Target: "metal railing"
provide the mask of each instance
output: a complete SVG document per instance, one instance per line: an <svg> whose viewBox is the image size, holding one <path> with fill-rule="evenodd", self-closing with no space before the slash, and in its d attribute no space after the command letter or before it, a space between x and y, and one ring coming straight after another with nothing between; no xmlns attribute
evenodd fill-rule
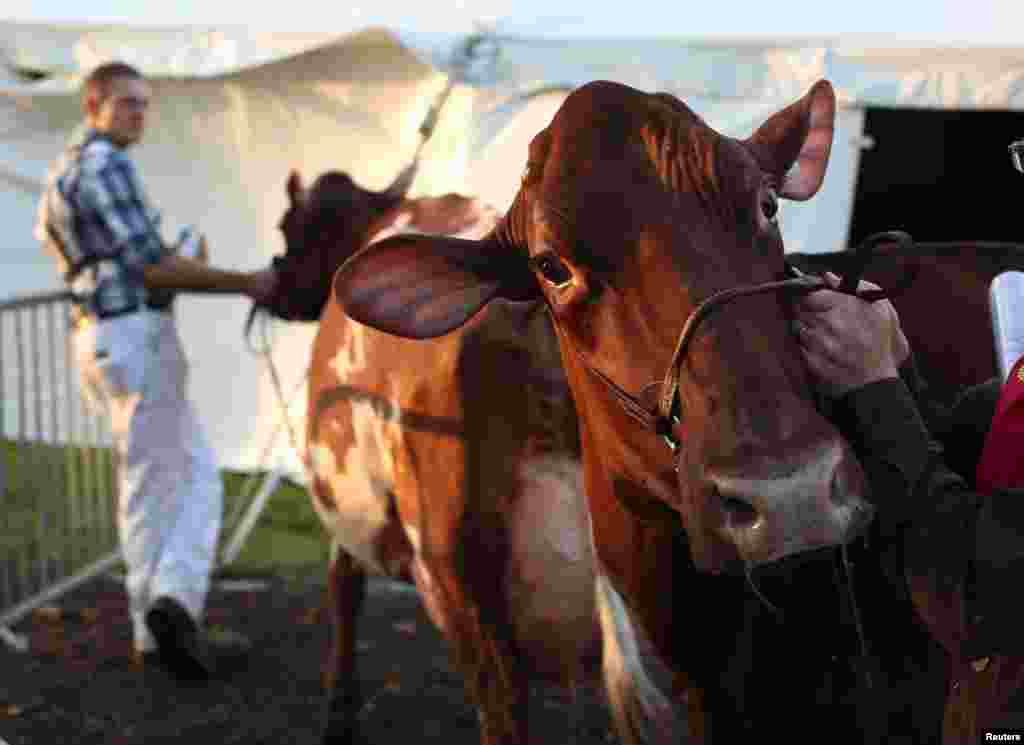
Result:
<svg viewBox="0 0 1024 745"><path fill-rule="evenodd" d="M0 302L0 495L0 627L7 642L15 643L7 628L31 610L81 582L115 565L119 558L115 523L116 483L110 431L106 418L88 408L79 394L78 377L68 342L71 319L70 294L64 291L33 295Z"/></svg>
<svg viewBox="0 0 1024 745"><path fill-rule="evenodd" d="M94 577L112 570L121 560L115 520L117 484L114 453L108 418L87 406L79 390L78 373L71 349L71 295L67 292L49 292L0 301L0 641L24 652L27 641L9 628L28 614ZM280 478L280 471L271 471L258 486L251 478L240 495L225 493L225 513L222 531L221 564L231 563L238 554Z"/></svg>

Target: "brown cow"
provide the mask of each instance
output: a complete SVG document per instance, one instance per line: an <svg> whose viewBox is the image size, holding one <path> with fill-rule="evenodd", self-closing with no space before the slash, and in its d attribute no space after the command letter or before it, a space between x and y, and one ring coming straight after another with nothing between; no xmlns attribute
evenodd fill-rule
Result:
<svg viewBox="0 0 1024 745"><path fill-rule="evenodd" d="M367 571L417 583L427 614L451 643L470 696L479 707L484 743L518 741L525 730L526 678L538 675L570 686L596 676L600 650L589 523L582 495L578 429L552 326L541 303L495 303L471 323L438 339L410 342L348 319L337 303L329 303L320 315L310 371L307 448L315 506L333 542L329 588L334 634L326 671L329 702L324 742L351 742L360 705L353 644ZM326 299L331 270L369 239L402 230L469 235L489 232L499 215L478 200L457 195L389 201L362 189L341 174L325 174L307 191L294 173L287 184L291 207L281 222L289 251L278 264L286 289L271 307L278 316L313 318Z"/></svg>
<svg viewBox="0 0 1024 745"><path fill-rule="evenodd" d="M719 135L677 99L607 82L588 83L567 98L549 126L533 139L520 192L498 229L482 240L400 236L377 243L351 258L334 277L335 296L352 319L410 340L441 337L471 323L494 302L543 299L554 323L579 418L586 491L598 568L599 607L605 638L605 679L624 738L671 737L685 718L696 742L736 742L756 734L781 733L789 739L819 737L814 722L862 740L858 729L876 708L886 727L891 721L885 705L905 702L909 693L892 688L859 696L857 681L890 683L918 662L927 669L941 651L914 628L899 663L871 676L867 651L851 642L855 626L846 597L794 582L795 592L784 593L795 572L783 570L781 584L767 582L786 599L790 623L780 625L750 579L755 569L853 541L870 523L863 476L846 443L818 412L798 349L788 330L788 304L773 289L784 276L783 246L776 222L779 198L807 200L820 188L831 145L835 102L830 84L822 81L743 141ZM943 676L925 676L920 685L934 689L923 714L912 707L912 733L941 719ZM864 619L869 629L915 624L905 596L884 599L901 614L891 623L884 612ZM869 563L855 585L881 581ZM502 732L501 742L521 742L519 729ZM794 733L793 706L809 728ZM832 590L832 551L828 551L826 590ZM813 575L822 564L808 559Z"/></svg>

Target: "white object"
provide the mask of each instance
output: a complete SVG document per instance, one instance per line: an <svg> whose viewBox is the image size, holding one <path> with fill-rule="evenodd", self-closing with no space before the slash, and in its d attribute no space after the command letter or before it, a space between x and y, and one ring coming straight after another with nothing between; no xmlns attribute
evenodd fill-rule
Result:
<svg viewBox="0 0 1024 745"><path fill-rule="evenodd" d="M227 566L236 559L248 537L255 525L271 495L281 479L282 474L280 470L274 470L266 476L261 490L253 500L228 543L223 549L220 563Z"/></svg>
<svg viewBox="0 0 1024 745"><path fill-rule="evenodd" d="M180 231L178 241L178 254L183 257L191 259L196 259L199 255L202 239L202 235L193 226L186 226Z"/></svg>
<svg viewBox="0 0 1024 745"><path fill-rule="evenodd" d="M1024 271L1008 271L1000 274L992 281L990 289L990 305L997 360L1002 380L1005 381L1013 366L1024 354Z"/></svg>
<svg viewBox="0 0 1024 745"><path fill-rule="evenodd" d="M29 649L29 641L25 635L16 633L4 626L0 626L0 640L19 653L26 653ZM0 745L4 745L4 741L0 738Z"/></svg>

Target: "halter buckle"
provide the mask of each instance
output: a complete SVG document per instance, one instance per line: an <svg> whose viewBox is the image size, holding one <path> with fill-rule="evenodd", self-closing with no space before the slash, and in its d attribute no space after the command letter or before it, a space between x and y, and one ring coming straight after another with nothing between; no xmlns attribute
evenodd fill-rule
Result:
<svg viewBox="0 0 1024 745"><path fill-rule="evenodd" d="M672 413L669 426L662 428L661 436L674 455L680 447L680 443L674 433L674 428L681 424L681 419L676 413Z"/></svg>

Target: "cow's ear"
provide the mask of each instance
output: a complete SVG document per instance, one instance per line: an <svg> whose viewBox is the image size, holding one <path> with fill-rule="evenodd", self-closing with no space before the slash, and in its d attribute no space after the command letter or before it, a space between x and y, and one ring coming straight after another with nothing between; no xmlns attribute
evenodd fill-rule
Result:
<svg viewBox="0 0 1024 745"><path fill-rule="evenodd" d="M771 116L746 142L763 170L775 177L779 196L798 201L807 200L817 192L823 181L831 149L835 123L835 94L829 81L819 80L803 98Z"/></svg>
<svg viewBox="0 0 1024 745"><path fill-rule="evenodd" d="M355 320L384 332L407 338L418 339L437 337L461 327L492 299L532 300L541 294L524 256L489 236L481 240L465 240L440 236L400 235L370 245L346 261L334 276L333 285L334 296L347 314Z"/></svg>
<svg viewBox="0 0 1024 745"><path fill-rule="evenodd" d="M297 169L291 169L286 184L286 191L290 201L294 204L297 200L302 190L302 179Z"/></svg>

